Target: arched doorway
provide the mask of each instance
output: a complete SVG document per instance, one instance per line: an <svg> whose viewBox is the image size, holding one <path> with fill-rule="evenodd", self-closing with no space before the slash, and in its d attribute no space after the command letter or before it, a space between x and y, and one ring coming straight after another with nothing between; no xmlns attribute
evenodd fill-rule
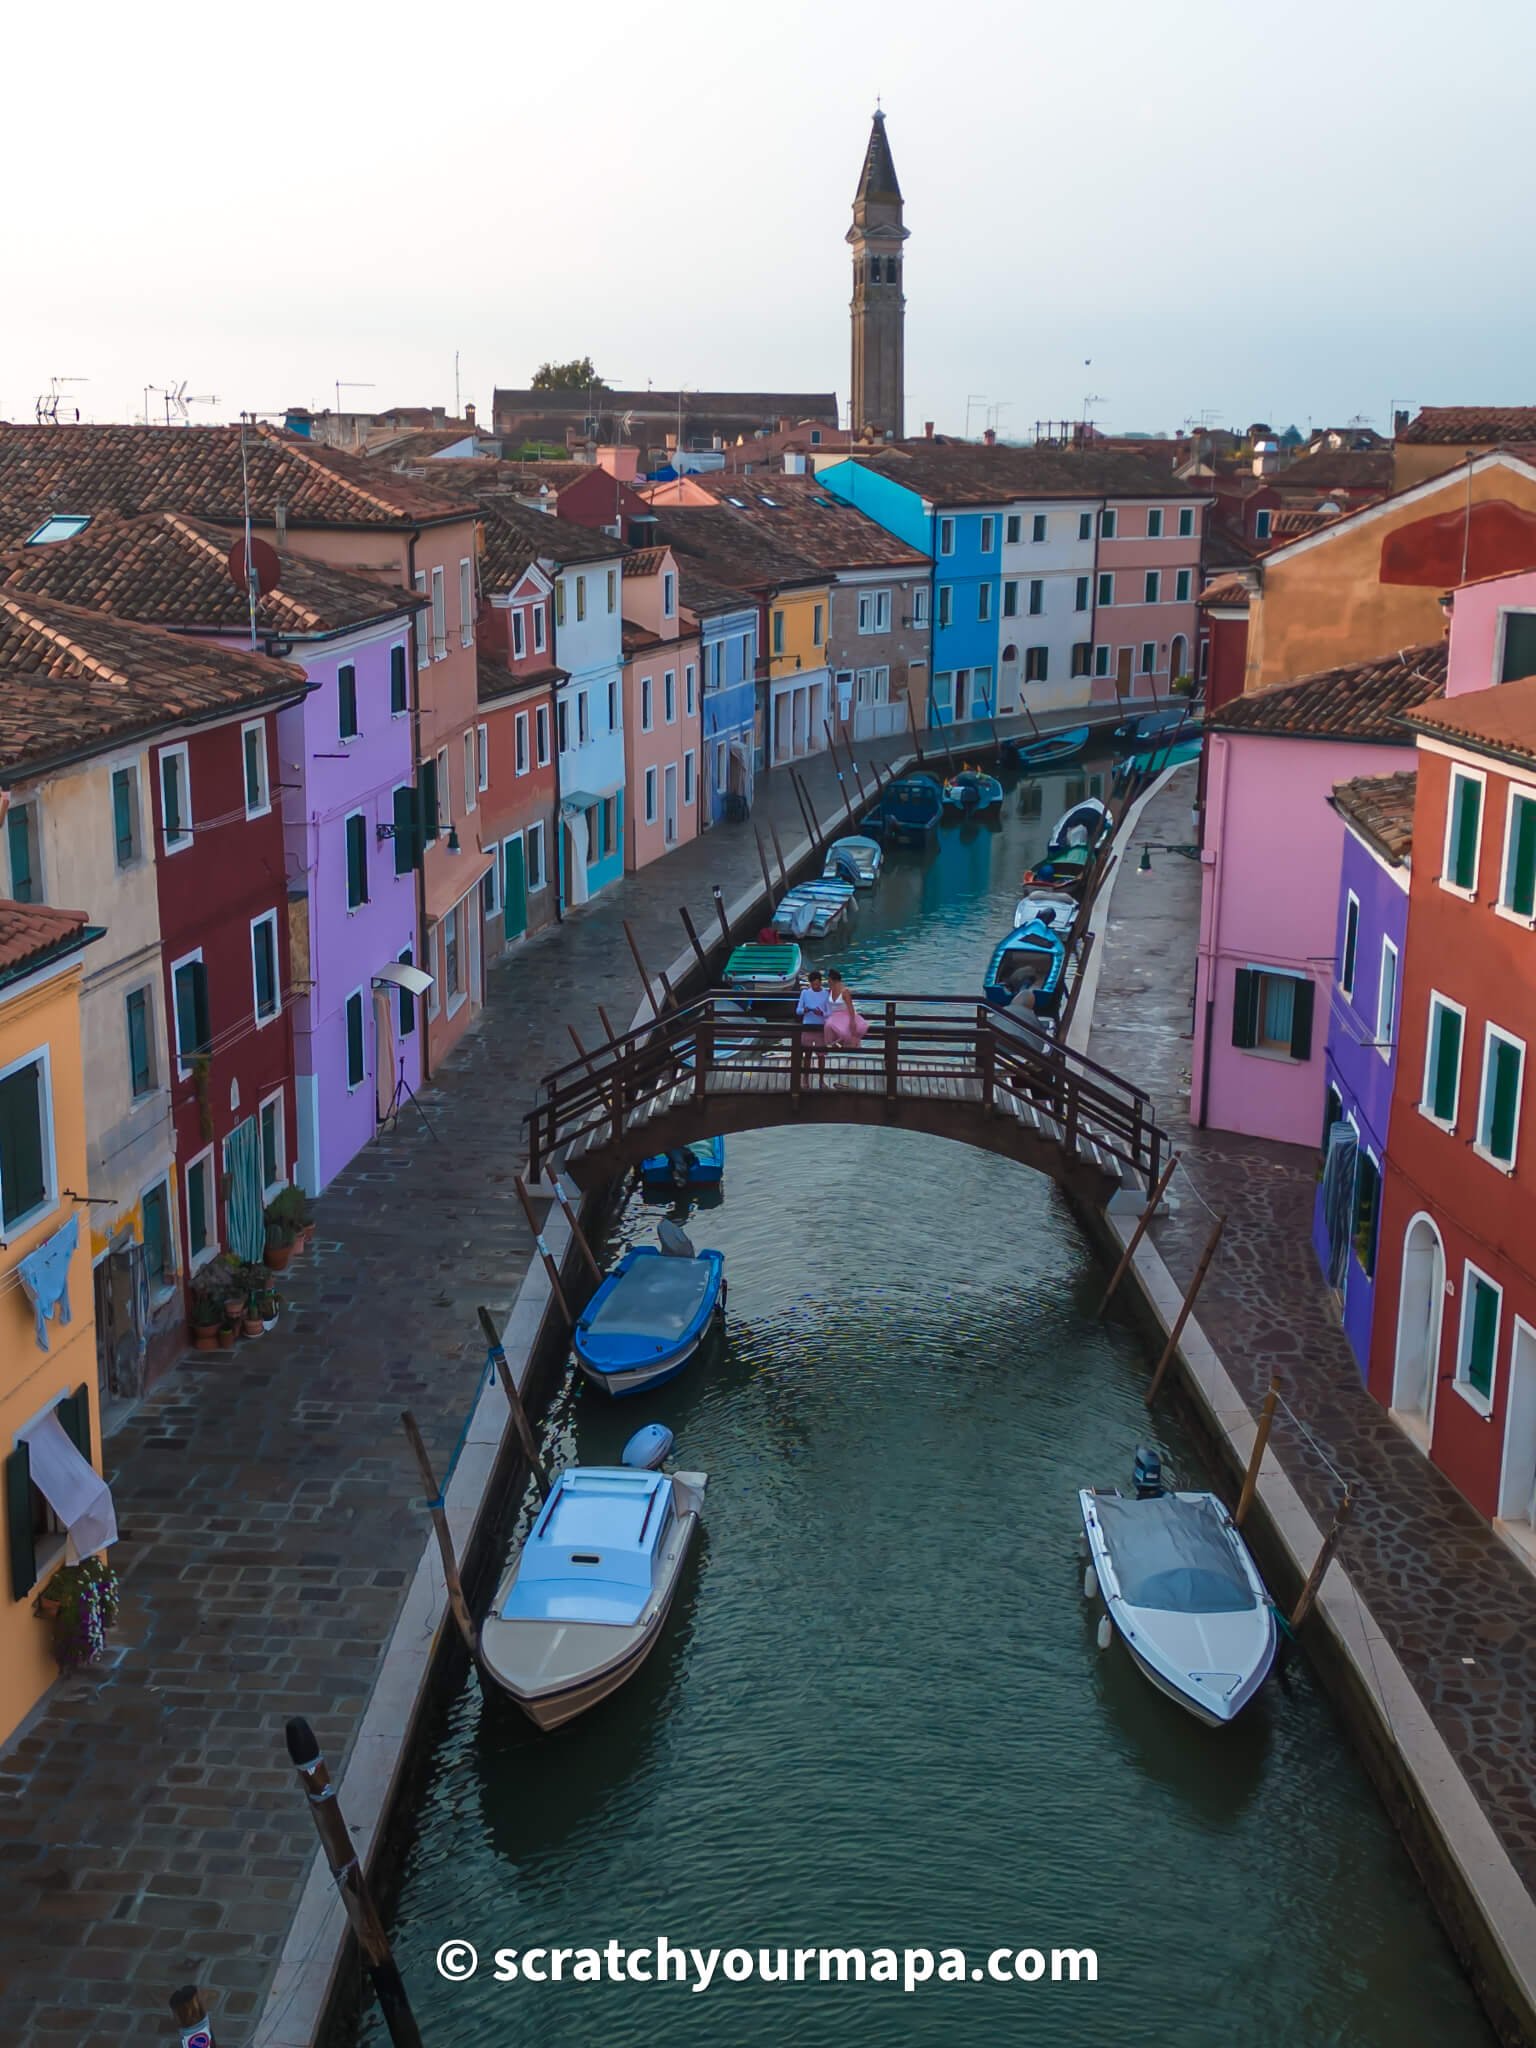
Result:
<svg viewBox="0 0 1536 2048"><path fill-rule="evenodd" d="M1437 1227L1422 1211L1412 1218L1405 1234L1399 1293L1398 1324L1391 1408L1427 1433L1432 1425L1444 1302L1445 1262L1443 1247Z"/></svg>
<svg viewBox="0 0 1536 2048"><path fill-rule="evenodd" d="M999 681L998 704L998 715L1007 715L1016 711L1020 701L1019 674L1019 650L1016 644L1008 643L1002 648Z"/></svg>
<svg viewBox="0 0 1536 2048"><path fill-rule="evenodd" d="M1188 643L1184 635L1176 635L1171 643L1170 662L1170 679L1175 679L1189 674L1188 661Z"/></svg>

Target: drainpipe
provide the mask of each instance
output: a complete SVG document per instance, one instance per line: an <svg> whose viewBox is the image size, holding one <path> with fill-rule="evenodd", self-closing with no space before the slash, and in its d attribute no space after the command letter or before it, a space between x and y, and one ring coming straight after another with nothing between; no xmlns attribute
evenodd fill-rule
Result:
<svg viewBox="0 0 1536 2048"><path fill-rule="evenodd" d="M1205 745L1211 756L1212 770L1207 816L1214 828L1202 851L1202 892L1201 923L1197 943L1197 960L1204 970L1204 1014L1201 1026L1202 1057L1199 1105L1193 1120L1197 1128L1207 1128L1215 1004L1215 977L1219 954L1221 871L1229 763L1229 745L1219 734L1208 736ZM1211 880L1208 900L1204 884L1207 872Z"/></svg>
<svg viewBox="0 0 1536 2048"><path fill-rule="evenodd" d="M930 633L930 650L927 668L927 727L932 730L934 723L934 685L936 670L936 640L938 627L937 612L938 513L936 506L930 515L929 629Z"/></svg>
<svg viewBox="0 0 1536 2048"><path fill-rule="evenodd" d="M558 680L551 686L549 703L551 722L551 754L554 772L552 854L555 862L554 895L556 925L564 924L564 850L562 841L560 759L558 717ZM553 656L553 610L551 606L550 652Z"/></svg>
<svg viewBox="0 0 1536 2048"><path fill-rule="evenodd" d="M421 678L425 671L419 659L421 648L419 642L425 610L419 608L413 613L410 658L414 664L410 684L415 814L418 826L416 876L418 930L416 952L419 966L425 951L428 928L425 868L426 840L421 828L420 802L422 757L421 734ZM419 1014L419 1042L420 1078L424 1084L432 1075L429 1039L430 1018ZM408 539L408 589L416 597L416 548L421 529L412 529Z"/></svg>

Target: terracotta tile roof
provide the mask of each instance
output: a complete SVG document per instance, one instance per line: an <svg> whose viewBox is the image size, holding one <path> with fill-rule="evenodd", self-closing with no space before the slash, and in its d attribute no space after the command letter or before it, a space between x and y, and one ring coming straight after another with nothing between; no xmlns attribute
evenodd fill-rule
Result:
<svg viewBox="0 0 1536 2048"><path fill-rule="evenodd" d="M1459 406L1455 407L1423 407L1397 437L1400 442L1446 444L1469 443L1473 445L1536 440L1536 406L1512 407Z"/></svg>
<svg viewBox="0 0 1536 2048"><path fill-rule="evenodd" d="M1417 731L1438 736L1480 752L1526 764L1536 763L1536 678L1528 678L1450 698L1416 705L1406 721Z"/></svg>
<svg viewBox="0 0 1536 2048"><path fill-rule="evenodd" d="M694 561L686 556L678 556L680 600L684 608L699 618L756 608L754 598L744 590L713 579Z"/></svg>
<svg viewBox="0 0 1536 2048"><path fill-rule="evenodd" d="M1250 542L1233 524L1213 508L1206 527L1203 548L1203 563L1207 573L1250 566L1263 551L1262 545Z"/></svg>
<svg viewBox="0 0 1536 2048"><path fill-rule="evenodd" d="M624 573L626 577L648 578L661 574L667 565L669 550L664 546L631 549L624 557Z"/></svg>
<svg viewBox="0 0 1536 2048"><path fill-rule="evenodd" d="M627 619L622 622L621 634L623 655L626 660L649 650L678 644L666 641L651 627Z"/></svg>
<svg viewBox="0 0 1536 2048"><path fill-rule="evenodd" d="M477 426L468 422L405 432L370 440L361 458L373 469L409 466L434 460L442 450L467 440L477 443L483 438ZM490 436L492 455L499 444L494 436ZM451 469L443 473L450 477L454 474Z"/></svg>
<svg viewBox="0 0 1536 2048"><path fill-rule="evenodd" d="M993 446L938 437L879 446L864 460L873 468L940 505L982 505L1037 498L1199 499L1209 493L1171 475L1166 465L1150 457L1119 450Z"/></svg>
<svg viewBox="0 0 1536 2048"><path fill-rule="evenodd" d="M1393 477L1393 453L1390 447L1360 450L1322 446L1297 458L1263 480L1286 492L1294 490L1313 490L1323 493L1331 489L1378 489L1384 494L1391 490Z"/></svg>
<svg viewBox="0 0 1536 2048"><path fill-rule="evenodd" d="M1271 518L1270 538L1273 543L1297 538L1331 522L1339 513L1331 511L1291 509L1276 509Z"/></svg>
<svg viewBox="0 0 1536 2048"><path fill-rule="evenodd" d="M0 778L12 778L175 727L296 700L309 688L303 671L293 665L169 632L157 626L132 624L46 598L0 589Z"/></svg>
<svg viewBox="0 0 1536 2048"><path fill-rule="evenodd" d="M58 909L45 905L20 903L0 897L0 980L8 980L45 956L71 949L70 940L84 944L88 917L85 912Z"/></svg>
<svg viewBox="0 0 1536 2048"><path fill-rule="evenodd" d="M0 545L22 542L50 513L173 511L229 527L242 523L241 429L235 427L33 426L0 424ZM396 528L471 516L473 502L445 483L408 480L361 459L263 425L246 435L246 450L253 518L264 527L274 526L279 505L290 527Z"/></svg>
<svg viewBox="0 0 1536 2048"><path fill-rule="evenodd" d="M1411 855L1414 811L1417 780L1415 769L1376 776L1356 778L1336 785L1331 800L1336 810L1393 865L1402 865Z"/></svg>
<svg viewBox="0 0 1536 2048"><path fill-rule="evenodd" d="M247 599L230 579L226 560L238 537L225 528L167 512L130 517L108 513L95 516L80 534L59 541L13 549L0 558L0 582L12 591L51 597L100 613L163 626L242 631L248 627ZM426 600L363 573L341 570L282 553L280 584L257 603L257 627L274 634L304 636L337 632L409 613Z"/></svg>
<svg viewBox="0 0 1536 2048"><path fill-rule="evenodd" d="M838 415L835 393L716 392L689 389L681 394L685 433L689 423L741 418L775 429L779 419L836 423ZM586 390L494 389L493 410L498 420L505 413L557 416L570 413L579 419L586 416L588 399ZM675 429L678 394L665 389L627 390L596 388L592 394L593 407L605 414L634 413L637 422L652 419ZM628 437L633 444L643 437L636 431Z"/></svg>
<svg viewBox="0 0 1536 2048"><path fill-rule="evenodd" d="M512 669L491 655L482 653L477 655L477 702L484 705L515 694L546 690L567 678L569 672L551 664L536 670Z"/></svg>
<svg viewBox="0 0 1536 2048"><path fill-rule="evenodd" d="M1198 595L1197 604L1201 607L1223 607L1248 609L1253 595L1248 580L1240 575L1228 575L1220 578L1207 585Z"/></svg>
<svg viewBox="0 0 1536 2048"><path fill-rule="evenodd" d="M531 562L543 558L563 567L627 556L626 544L601 532L524 505L514 495L489 493L482 501L484 543L480 564L481 587L488 593L510 590Z"/></svg>
<svg viewBox="0 0 1536 2048"><path fill-rule="evenodd" d="M827 582L828 573L785 542L777 530L762 520L747 518L727 507L658 507L658 529L672 547L682 569L684 556L692 557L708 578L759 595L776 588Z"/></svg>
<svg viewBox="0 0 1536 2048"><path fill-rule="evenodd" d="M1409 744L1411 737L1404 725L1404 714L1444 690L1448 650L1444 640L1406 649L1370 661L1347 664L1286 684L1237 697L1207 718L1208 729L1294 738L1364 739L1383 744Z"/></svg>
<svg viewBox="0 0 1536 2048"><path fill-rule="evenodd" d="M689 479L714 495L719 504L745 522L760 525L783 544L820 569L880 568L926 570L930 558L827 490L813 478L789 475L742 476L729 471Z"/></svg>

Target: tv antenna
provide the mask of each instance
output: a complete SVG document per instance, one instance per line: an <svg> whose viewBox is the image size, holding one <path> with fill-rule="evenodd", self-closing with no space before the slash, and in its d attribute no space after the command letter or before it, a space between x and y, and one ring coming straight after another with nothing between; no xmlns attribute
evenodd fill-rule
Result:
<svg viewBox="0 0 1536 2048"><path fill-rule="evenodd" d="M986 404L986 394L967 394L966 403L965 426L965 439L970 440L970 419L972 407L977 404Z"/></svg>
<svg viewBox="0 0 1536 2048"><path fill-rule="evenodd" d="M89 381L89 378L73 376L55 376L50 378L50 393L38 396L35 406L35 417L38 424L59 424L61 416L78 424L80 417L79 407L66 407L61 386Z"/></svg>
<svg viewBox="0 0 1536 2048"><path fill-rule="evenodd" d="M188 395L186 379L170 387L146 386L146 424L148 414L147 393L154 390L164 399L165 423L168 427L174 424L186 426L190 423L190 407L195 404L217 404L217 395Z"/></svg>
<svg viewBox="0 0 1536 2048"><path fill-rule="evenodd" d="M1091 409L1094 405L1108 402L1103 394L1094 394L1090 392L1084 396L1083 405L1082 422L1085 429L1091 424Z"/></svg>
<svg viewBox="0 0 1536 2048"><path fill-rule="evenodd" d="M377 388L373 383L356 380L336 380L334 385L336 400L336 410L339 415L341 411L341 401L340 394L343 389Z"/></svg>

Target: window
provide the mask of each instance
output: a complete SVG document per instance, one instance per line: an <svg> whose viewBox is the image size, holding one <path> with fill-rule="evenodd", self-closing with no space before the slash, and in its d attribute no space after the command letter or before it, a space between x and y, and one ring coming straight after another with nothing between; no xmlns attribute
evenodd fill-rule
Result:
<svg viewBox="0 0 1536 2048"><path fill-rule="evenodd" d="M953 600L953 585L939 585L938 590L938 623L940 627L949 627L952 622Z"/></svg>
<svg viewBox="0 0 1536 2048"><path fill-rule="evenodd" d="M1090 579L1087 575L1075 578L1074 609L1081 614L1089 609L1090 595Z"/></svg>
<svg viewBox="0 0 1536 2048"><path fill-rule="evenodd" d="M522 606L511 609L511 646L513 658L519 660L524 658L526 651L525 615Z"/></svg>
<svg viewBox="0 0 1536 2048"><path fill-rule="evenodd" d="M401 1039L413 1034L416 1024L416 999L410 990L397 984L398 1006L398 1034ZM413 965L415 960L412 946L406 946L397 957L400 965Z"/></svg>
<svg viewBox="0 0 1536 2048"><path fill-rule="evenodd" d="M1185 507L1180 509L1178 513L1178 525L1177 529L1179 537L1184 538L1192 537L1194 532L1194 508Z"/></svg>
<svg viewBox="0 0 1536 2048"><path fill-rule="evenodd" d="M183 1176L185 1195L188 1250L192 1271L212 1257L217 1249L216 1220L216 1200L213 1176L213 1156L211 1147L189 1163Z"/></svg>
<svg viewBox="0 0 1536 2048"><path fill-rule="evenodd" d="M1070 672L1073 678L1086 677L1090 674L1090 663L1092 652L1092 644L1087 642L1073 643L1071 651L1071 663Z"/></svg>
<svg viewBox="0 0 1536 2048"><path fill-rule="evenodd" d="M129 992L125 998L125 1007L131 1094L135 1102L154 1091L156 1084L153 1024L153 998L151 986L147 984Z"/></svg>
<svg viewBox="0 0 1536 2048"><path fill-rule="evenodd" d="M1449 1131L1455 1128L1458 1108L1465 1012L1460 1006L1437 994L1431 993L1425 1071L1420 1108L1423 1113Z"/></svg>
<svg viewBox="0 0 1536 2048"><path fill-rule="evenodd" d="M1187 568L1176 571L1175 586L1175 602L1185 603L1190 600L1192 592L1192 571Z"/></svg>
<svg viewBox="0 0 1536 2048"><path fill-rule="evenodd" d="M1348 893L1346 903L1343 939L1338 976L1340 990L1347 997L1353 998L1356 971L1360 909L1359 900L1352 891Z"/></svg>
<svg viewBox="0 0 1536 2048"><path fill-rule="evenodd" d="M557 726L558 746L562 753L569 750L568 712L568 701L562 698L557 705Z"/></svg>
<svg viewBox="0 0 1536 2048"><path fill-rule="evenodd" d="M190 846L193 837L188 752L185 746L162 749L160 757L160 773L163 847L167 855Z"/></svg>
<svg viewBox="0 0 1536 2048"><path fill-rule="evenodd" d="M941 517L939 521L939 546L938 551L941 556L948 556L954 554L955 523L953 517Z"/></svg>
<svg viewBox="0 0 1536 2048"><path fill-rule="evenodd" d="M1032 518L1032 542L1037 544L1045 542L1047 538L1048 526L1047 514L1035 514Z"/></svg>
<svg viewBox="0 0 1536 2048"><path fill-rule="evenodd" d="M694 663L688 663L685 668L685 715L691 717L696 713L696 672Z"/></svg>
<svg viewBox="0 0 1536 2048"><path fill-rule="evenodd" d="M977 602L977 622L986 623L990 621L992 614L992 585L988 582L983 582L978 585Z"/></svg>
<svg viewBox="0 0 1536 2048"><path fill-rule="evenodd" d="M470 558L461 558L459 565L460 646L468 649L474 642L474 610L472 564Z"/></svg>
<svg viewBox="0 0 1536 2048"><path fill-rule="evenodd" d="M695 753L688 749L683 756L683 802L685 806L691 806L695 800Z"/></svg>
<svg viewBox="0 0 1536 2048"><path fill-rule="evenodd" d="M1156 644L1150 642L1141 644L1140 673L1144 675L1151 675L1155 674L1156 650Z"/></svg>
<svg viewBox="0 0 1536 2048"><path fill-rule="evenodd" d="M1047 680L1048 660L1048 649L1045 645L1026 648L1024 679L1030 682L1043 682Z"/></svg>
<svg viewBox="0 0 1536 2048"><path fill-rule="evenodd" d="M430 660L430 638L427 608L423 607L415 613L413 624L416 642L418 670L425 668ZM426 598L428 587L425 571L417 571L414 577L415 590L420 595Z"/></svg>
<svg viewBox="0 0 1536 2048"><path fill-rule="evenodd" d="M40 902L42 897L39 867L37 805L33 802L13 803L7 811L5 820L10 878L9 893L13 900L23 903Z"/></svg>
<svg viewBox="0 0 1536 2048"><path fill-rule="evenodd" d="M179 1073L184 1077L197 1056L207 1051L211 1040L208 990L206 970L200 952L176 964L172 972L172 983Z"/></svg>
<svg viewBox="0 0 1536 2048"><path fill-rule="evenodd" d="M1028 608L1030 616L1040 616L1044 609L1044 593L1045 587L1043 579L1031 579L1029 586L1029 599Z"/></svg>
<svg viewBox="0 0 1536 2048"><path fill-rule="evenodd" d="M91 515L54 514L47 518L28 538L25 544L29 546L48 545L77 535L85 530L90 523Z"/></svg>
<svg viewBox="0 0 1536 2048"><path fill-rule="evenodd" d="M261 1102L259 1110L259 1129L264 1197L270 1200L287 1181L286 1144L283 1093L279 1090Z"/></svg>
<svg viewBox="0 0 1536 2048"><path fill-rule="evenodd" d="M1107 507L1101 510L1099 517L1099 532L1101 538L1112 539L1116 536L1117 515L1115 508Z"/></svg>
<svg viewBox="0 0 1536 2048"><path fill-rule="evenodd" d="M1490 1162L1505 1169L1513 1168L1517 1146L1517 1128L1523 1086L1524 1042L1490 1023L1485 1031L1481 1090L1475 1150Z"/></svg>
<svg viewBox="0 0 1536 2048"><path fill-rule="evenodd" d="M923 587L918 587L912 591L912 623L914 627L926 627L929 619L929 591Z"/></svg>
<svg viewBox="0 0 1536 2048"><path fill-rule="evenodd" d="M449 754L446 747L439 750L436 757L437 769L437 803L442 820L451 826L453 818Z"/></svg>
<svg viewBox="0 0 1536 2048"><path fill-rule="evenodd" d="M253 920L250 927L253 969L254 1013L258 1024L269 1021L278 1014L280 1007L280 994L277 946L277 914L272 910Z"/></svg>
<svg viewBox="0 0 1536 2048"><path fill-rule="evenodd" d="M1257 510L1255 516L1255 538L1259 540L1266 540L1270 537L1272 524L1272 511L1266 508Z"/></svg>
<svg viewBox="0 0 1536 2048"><path fill-rule="evenodd" d="M438 762L429 759L422 762L419 773L419 791L420 833L423 843L437 839L440 829L440 812L438 782Z"/></svg>
<svg viewBox="0 0 1536 2048"><path fill-rule="evenodd" d="M170 1220L170 1204L168 1182L162 1180L145 1190L141 1198L142 1236L146 1274L152 1293L163 1294L176 1280L176 1262Z"/></svg>
<svg viewBox="0 0 1536 2048"><path fill-rule="evenodd" d="M995 519L985 516L980 521L980 552L985 555L992 552L995 539Z"/></svg>
<svg viewBox="0 0 1536 2048"><path fill-rule="evenodd" d="M393 871L397 877L411 872L418 860L418 801L416 789L411 783L397 785L391 792Z"/></svg>
<svg viewBox="0 0 1536 2048"><path fill-rule="evenodd" d="M657 771L655 767L650 767L645 770L644 781L644 823L654 824L657 816Z"/></svg>
<svg viewBox="0 0 1536 2048"><path fill-rule="evenodd" d="M1110 673L1110 666L1111 648L1106 645L1097 645L1094 650L1094 663L1093 672L1096 677L1107 677Z"/></svg>
<svg viewBox="0 0 1536 2048"><path fill-rule="evenodd" d="M613 614L616 608L618 572L610 568L606 573L606 609L609 615ZM672 610L669 606L667 615L672 616Z"/></svg>
<svg viewBox="0 0 1536 2048"><path fill-rule="evenodd" d="M575 587L575 615L578 623L584 621L586 616L586 577L582 574L577 574L574 579Z"/></svg>
<svg viewBox="0 0 1536 2048"><path fill-rule="evenodd" d="M337 676L338 716L338 734L343 741L357 736L358 730L356 679L355 665L344 664L338 667Z"/></svg>
<svg viewBox="0 0 1536 2048"><path fill-rule="evenodd" d="M466 813L476 809L478 785L477 758L477 738L473 728L469 728L462 734L464 806Z"/></svg>
<svg viewBox="0 0 1536 2048"><path fill-rule="evenodd" d="M812 618L813 628L813 648L822 646L824 638L824 608L822 604L816 602L813 606Z"/></svg>
<svg viewBox="0 0 1536 2048"><path fill-rule="evenodd" d="M676 723L676 671L665 671L664 676L664 685L663 694L665 723Z"/></svg>
<svg viewBox="0 0 1536 2048"><path fill-rule="evenodd" d="M445 985L451 1011L461 1004L467 991L465 976L466 963L464 958L459 907L455 906L443 919Z"/></svg>
<svg viewBox="0 0 1536 2048"><path fill-rule="evenodd" d="M674 616L676 607L675 600L675 576L671 571L663 572L662 583L662 614L666 619ZM610 584L612 580L612 572L610 572Z"/></svg>
<svg viewBox="0 0 1536 2048"><path fill-rule="evenodd" d="M1091 513L1086 511L1079 514L1078 531L1078 538L1080 542L1086 542L1091 540L1093 536L1093 518Z"/></svg>
<svg viewBox="0 0 1536 2048"><path fill-rule="evenodd" d="M1252 966L1236 970L1231 1041L1234 1046L1304 1061L1310 1057L1314 993L1311 979Z"/></svg>
<svg viewBox="0 0 1536 2048"><path fill-rule="evenodd" d="M534 650L537 654L544 652L546 647L545 607L541 602L532 607Z"/></svg>
<svg viewBox="0 0 1536 2048"><path fill-rule="evenodd" d="M516 714L514 720L514 766L516 776L525 776L529 771L530 766L529 751L529 714L525 711Z"/></svg>
<svg viewBox="0 0 1536 2048"><path fill-rule="evenodd" d="M577 733L578 745L587 745L591 739L589 693L585 690L580 690L577 694L576 702L577 712Z"/></svg>
<svg viewBox="0 0 1536 2048"><path fill-rule="evenodd" d="M1006 516L1005 527L1005 539L1008 545L1018 544L1021 540L1022 532L1022 516L1015 514Z"/></svg>
<svg viewBox="0 0 1536 2048"><path fill-rule="evenodd" d="M491 864L480 878L480 899L482 918L487 919L495 917L500 911L500 884L501 862L494 858Z"/></svg>
<svg viewBox="0 0 1536 2048"><path fill-rule="evenodd" d="M542 704L536 707L535 722L536 760L539 766L548 766L550 759L549 713L547 705Z"/></svg>
<svg viewBox="0 0 1536 2048"><path fill-rule="evenodd" d="M14 1235L52 1208L56 1201L50 1058L46 1047L31 1053L0 1071L0 1234Z"/></svg>
<svg viewBox="0 0 1536 2048"><path fill-rule="evenodd" d="M136 765L114 770L111 782L113 813L115 863L118 869L130 867L139 857L140 847L139 800L139 773Z"/></svg>
<svg viewBox="0 0 1536 2048"><path fill-rule="evenodd" d="M640 679L640 713L641 731L648 732L654 729L653 677L647 676Z"/></svg>
<svg viewBox="0 0 1536 2048"><path fill-rule="evenodd" d="M1003 617L1015 617L1018 612L1018 581L1008 580L1003 583Z"/></svg>
<svg viewBox="0 0 1536 2048"><path fill-rule="evenodd" d="M1097 604L1102 607L1114 604L1114 574L1102 571L1097 578Z"/></svg>
<svg viewBox="0 0 1536 2048"><path fill-rule="evenodd" d="M1160 603L1161 577L1159 570L1146 571L1144 589L1144 602L1148 604Z"/></svg>
<svg viewBox="0 0 1536 2048"><path fill-rule="evenodd" d="M1457 1359L1453 1385L1480 1413L1490 1414L1502 1301L1502 1289L1469 1261L1465 1262Z"/></svg>
<svg viewBox="0 0 1536 2048"><path fill-rule="evenodd" d="M346 900L348 910L355 910L368 900L368 867L367 822L365 814L360 811L347 815L344 826L346 865Z"/></svg>
<svg viewBox="0 0 1536 2048"><path fill-rule="evenodd" d="M1374 1039L1376 1048L1384 1060L1389 1059L1395 1039L1396 1005L1398 973L1398 949L1390 939L1383 938L1381 946Z"/></svg>
<svg viewBox="0 0 1536 2048"><path fill-rule="evenodd" d="M1483 778L1480 774L1458 768L1452 770L1441 885L1470 898L1475 892L1478 874Z"/></svg>
<svg viewBox="0 0 1536 2048"><path fill-rule="evenodd" d="M1527 793L1511 788L1508 801L1502 878L1499 907L1513 916L1528 921L1536 917L1536 793Z"/></svg>
<svg viewBox="0 0 1536 2048"><path fill-rule="evenodd" d="M392 717L404 715L409 710L406 650L402 644L390 648L390 708Z"/></svg>
<svg viewBox="0 0 1536 2048"><path fill-rule="evenodd" d="M863 634L882 634L890 631L891 617L891 592L887 590L861 592L858 599L858 633Z"/></svg>
<svg viewBox="0 0 1536 2048"><path fill-rule="evenodd" d="M445 582L444 569L440 565L431 570L431 600L433 659L438 660L445 658L447 643Z"/></svg>
<svg viewBox="0 0 1536 2048"><path fill-rule="evenodd" d="M1368 1278L1374 1276L1379 1229L1382 1181L1379 1163L1369 1152L1360 1147L1356 1152L1352 1230L1353 1254Z"/></svg>
<svg viewBox="0 0 1536 2048"><path fill-rule="evenodd" d="M527 828L525 838L526 886L530 893L540 890L545 886L544 834L545 830L543 822L536 822Z"/></svg>
<svg viewBox="0 0 1536 2048"><path fill-rule="evenodd" d="M772 613L771 630L772 651L775 656L783 654L785 641L784 626L784 614L782 609L777 609Z"/></svg>
<svg viewBox="0 0 1536 2048"><path fill-rule="evenodd" d="M360 988L348 995L345 1005L346 1067L346 1085L350 1093L363 1085L365 1073L364 1001L363 993Z"/></svg>
<svg viewBox="0 0 1536 2048"><path fill-rule="evenodd" d="M1161 508L1153 507L1148 509L1146 517L1146 535L1148 539L1157 539L1163 537L1163 512Z"/></svg>

